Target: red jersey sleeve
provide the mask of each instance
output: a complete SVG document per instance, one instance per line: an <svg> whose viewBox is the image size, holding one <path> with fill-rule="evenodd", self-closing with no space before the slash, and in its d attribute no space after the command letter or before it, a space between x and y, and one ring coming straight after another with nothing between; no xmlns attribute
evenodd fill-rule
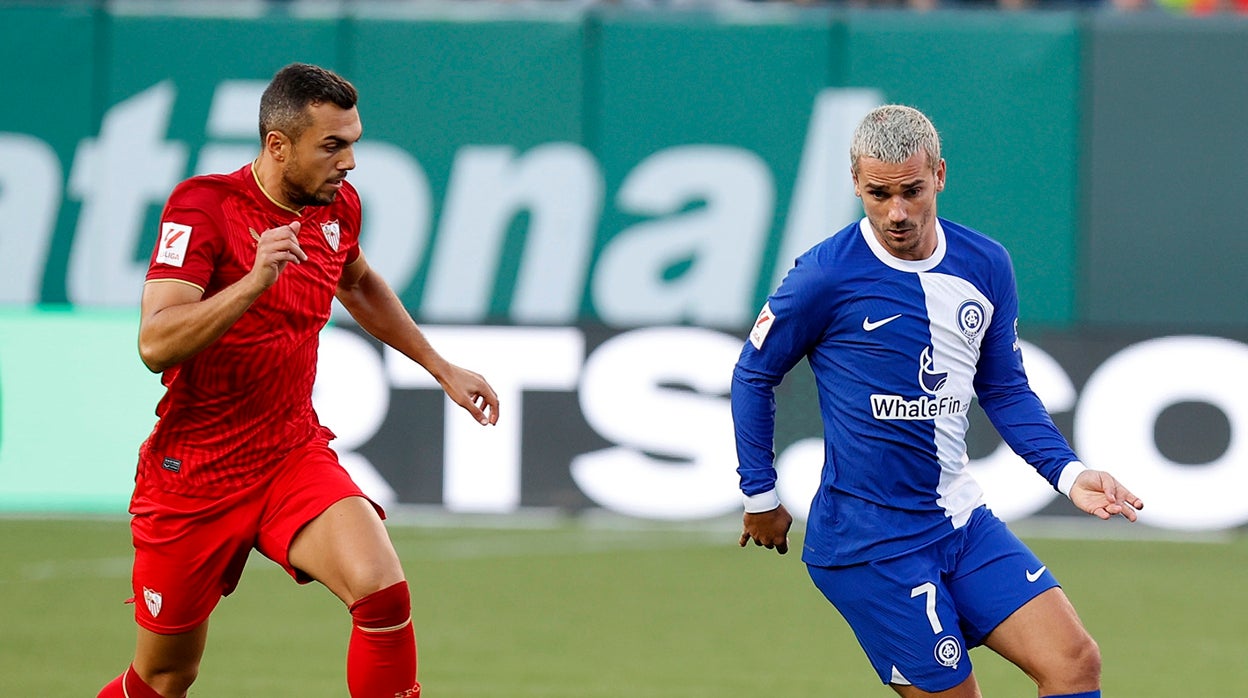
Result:
<svg viewBox="0 0 1248 698"><path fill-rule="evenodd" d="M177 201L178 195L176 190L162 214L158 239L152 254L146 280L179 280L193 285L203 290L207 288L224 242L221 224L201 207L182 204Z"/></svg>

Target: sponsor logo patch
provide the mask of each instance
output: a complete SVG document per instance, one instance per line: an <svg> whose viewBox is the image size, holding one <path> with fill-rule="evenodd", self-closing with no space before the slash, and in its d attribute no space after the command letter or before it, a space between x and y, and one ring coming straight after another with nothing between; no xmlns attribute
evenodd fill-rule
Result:
<svg viewBox="0 0 1248 698"><path fill-rule="evenodd" d="M170 457L164 457L162 464L162 468L175 473L179 472L183 461Z"/></svg>
<svg viewBox="0 0 1248 698"><path fill-rule="evenodd" d="M160 240L155 262L178 267L183 267L193 227L171 222L162 222Z"/></svg>
<svg viewBox="0 0 1248 698"><path fill-rule="evenodd" d="M928 394L935 395L944 387L948 377L948 372L936 372L931 346L923 348L919 362L920 369L918 374L920 387Z"/></svg>
<svg viewBox="0 0 1248 698"><path fill-rule="evenodd" d="M927 394L914 399L898 395L872 394L870 398L873 417L877 420L885 421L900 420L904 421L929 420L949 415L965 413L969 408L969 403L948 395L942 396L938 394L945 386L949 373L936 370L932 349L929 345L922 350L918 363L917 385Z"/></svg>
<svg viewBox="0 0 1248 698"><path fill-rule="evenodd" d="M901 317L901 314L897 314L875 321L871 321L869 317L864 318L862 326L865 331L870 332Z"/></svg>
<svg viewBox="0 0 1248 698"><path fill-rule="evenodd" d="M756 349L761 349L767 335L775 319L775 316L769 307L769 303L765 303L756 320L749 336L749 340Z"/></svg>

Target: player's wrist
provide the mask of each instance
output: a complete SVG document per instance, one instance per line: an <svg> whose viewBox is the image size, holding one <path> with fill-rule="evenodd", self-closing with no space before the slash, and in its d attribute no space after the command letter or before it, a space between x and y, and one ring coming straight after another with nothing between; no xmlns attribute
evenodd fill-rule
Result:
<svg viewBox="0 0 1248 698"><path fill-rule="evenodd" d="M777 491L773 489L754 495L743 495L745 513L750 514L755 514L768 512L777 509L781 504Z"/></svg>
<svg viewBox="0 0 1248 698"><path fill-rule="evenodd" d="M1057 485L1057 490L1068 498L1070 497L1070 492L1079 475L1089 469L1078 460L1069 463L1065 466L1059 478Z"/></svg>

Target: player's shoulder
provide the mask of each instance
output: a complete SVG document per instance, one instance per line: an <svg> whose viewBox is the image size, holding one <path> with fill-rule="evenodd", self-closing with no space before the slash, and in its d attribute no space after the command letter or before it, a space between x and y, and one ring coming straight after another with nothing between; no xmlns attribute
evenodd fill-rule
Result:
<svg viewBox="0 0 1248 698"><path fill-rule="evenodd" d="M184 180L174 187L168 199L168 207L189 208L210 211L219 208L225 200L243 193L244 189L238 173L229 174L208 174L194 176Z"/></svg>
<svg viewBox="0 0 1248 698"><path fill-rule="evenodd" d="M986 234L975 229L957 222L941 218L939 220L950 249L955 249L959 255L970 255L988 259L995 262L1009 264L1009 255L1007 249L1000 242Z"/></svg>
<svg viewBox="0 0 1248 698"><path fill-rule="evenodd" d="M814 245L798 258L798 263L813 264L824 268L833 267L842 262L848 257L859 253L865 248L860 231L861 222L855 222L848 225Z"/></svg>

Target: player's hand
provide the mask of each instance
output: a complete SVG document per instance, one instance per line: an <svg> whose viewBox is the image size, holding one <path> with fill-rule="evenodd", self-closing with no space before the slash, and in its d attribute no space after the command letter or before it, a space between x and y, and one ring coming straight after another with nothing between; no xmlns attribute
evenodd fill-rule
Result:
<svg viewBox="0 0 1248 698"><path fill-rule="evenodd" d="M767 512L757 513L745 513L743 520L743 532L739 540L739 547L745 547L750 540L754 541L755 545L777 550L782 556L788 552L788 539L787 534L793 521L792 517L782 504L775 509Z"/></svg>
<svg viewBox="0 0 1248 698"><path fill-rule="evenodd" d="M498 397L486 380L479 374L450 364L445 374L439 380L446 394L457 404L464 408L482 425L495 425L498 419Z"/></svg>
<svg viewBox="0 0 1248 698"><path fill-rule="evenodd" d="M1137 511L1143 508L1143 502L1107 472L1087 469L1078 476L1071 488L1069 498L1081 510L1104 520L1120 515L1132 522L1137 521Z"/></svg>
<svg viewBox="0 0 1248 698"><path fill-rule="evenodd" d="M266 289L274 284L287 264L292 262L299 263L307 260L307 255L301 248L298 242L298 234L302 224L298 220L291 223L258 233L249 229L256 246L256 257L251 273L261 282L261 288Z"/></svg>

